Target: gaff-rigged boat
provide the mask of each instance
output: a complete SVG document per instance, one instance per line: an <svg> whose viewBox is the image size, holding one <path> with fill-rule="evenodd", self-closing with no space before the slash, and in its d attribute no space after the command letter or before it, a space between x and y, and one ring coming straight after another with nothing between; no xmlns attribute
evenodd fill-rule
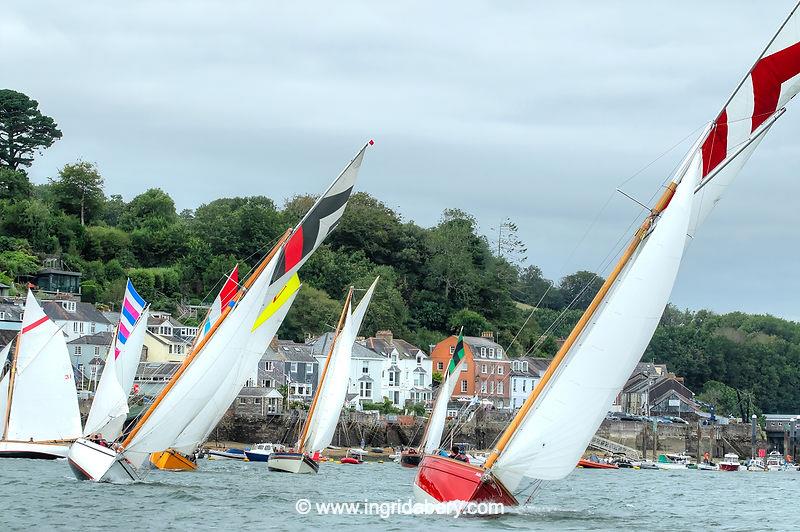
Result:
<svg viewBox="0 0 800 532"><path fill-rule="evenodd" d="M419 466L424 455L438 454L446 422L448 404L459 378L465 355L463 335L459 334L457 342L447 368L447 373L441 385L432 409L430 418L428 422L419 447L411 451L406 450L401 453L400 462L402 466L411 468Z"/></svg>
<svg viewBox="0 0 800 532"><path fill-rule="evenodd" d="M502 436L482 468L441 457L425 456L415 481L415 493L420 499L438 501L494 501L515 505L518 497L532 494L542 481L561 479L573 471L596 429L648 344L667 303L689 235L693 235L776 120L786 111L783 107L800 89L800 22L797 5L718 115L686 156L669 185L635 235L619 261L563 345L538 384Z"/></svg>
<svg viewBox="0 0 800 532"><path fill-rule="evenodd" d="M182 433L210 403L222 400L221 390L233 394L223 407L228 408L245 381L235 382L244 373L243 367L252 368L260 358L271 337L270 317L264 318L264 312L341 218L350 195L367 146L365 145L294 230L286 232L275 247L254 269L237 294L235 306L224 309L221 317L192 349L176 372L155 399L151 406L132 428L123 442L114 450L81 438L73 445L69 454L69 463L78 478L97 481L124 482L140 480L143 462L153 453L174 447Z"/></svg>
<svg viewBox="0 0 800 532"><path fill-rule="evenodd" d="M332 441L345 399L349 382L352 349L362 322L378 281L377 277L352 313L351 310L353 287L349 290L326 361L321 374L319 383L294 452L278 452L271 455L268 462L268 470L295 473L317 473L319 465L313 457L326 448Z"/></svg>
<svg viewBox="0 0 800 532"><path fill-rule="evenodd" d="M60 327L47 317L30 290L27 296L21 329L15 340L10 370L0 381L0 428L2 435L0 442L0 457L17 458L52 459L67 457L70 442L81 436L81 423L73 371L65 339ZM10 342L0 354L0 359L6 360L11 346Z"/></svg>

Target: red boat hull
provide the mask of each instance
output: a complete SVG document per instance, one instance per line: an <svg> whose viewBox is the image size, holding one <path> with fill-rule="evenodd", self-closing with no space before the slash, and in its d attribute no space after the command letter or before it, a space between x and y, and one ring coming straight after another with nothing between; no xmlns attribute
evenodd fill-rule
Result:
<svg viewBox="0 0 800 532"><path fill-rule="evenodd" d="M345 464L358 464L362 463L362 462L354 458L350 457L345 457L340 460L340 463Z"/></svg>
<svg viewBox="0 0 800 532"><path fill-rule="evenodd" d="M616 464L612 464L599 462L595 462L588 460L580 459L576 467L580 467L590 469L620 469Z"/></svg>
<svg viewBox="0 0 800 532"><path fill-rule="evenodd" d="M740 468L740 464L720 463L719 468L722 471L738 471Z"/></svg>
<svg viewBox="0 0 800 532"><path fill-rule="evenodd" d="M514 506L518 504L513 495L495 478L489 474L484 468L448 458L434 455L425 455L420 464L415 481L415 487L418 494L437 502L465 501L470 502L492 502L501 503L507 506Z"/></svg>

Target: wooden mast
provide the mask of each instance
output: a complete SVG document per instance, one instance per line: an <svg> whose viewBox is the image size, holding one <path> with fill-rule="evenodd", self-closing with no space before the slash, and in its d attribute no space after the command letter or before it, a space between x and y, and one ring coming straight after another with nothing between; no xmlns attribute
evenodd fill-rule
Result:
<svg viewBox="0 0 800 532"><path fill-rule="evenodd" d="M6 441L8 434L11 408L12 404L18 356L20 347L22 332L20 331L16 338L14 352L12 359L11 367L9 373L9 378L7 396L7 401L6 412L4 413L5 419L4 429L2 439Z"/></svg>
<svg viewBox="0 0 800 532"><path fill-rule="evenodd" d="M644 221L636 232L632 240L613 270L591 302L570 334L551 362L538 384L502 435L484 465L484 469L490 469L511 439L528 413L531 409L546 386L565 359L571 348L590 321L624 268L630 260L662 211L667 207L677 188L677 182L671 182L667 187L648 217Z"/></svg>
<svg viewBox="0 0 800 532"><path fill-rule="evenodd" d="M353 291L353 287L351 286L343 306L343 308L325 363L319 382L316 393L315 393L298 442L297 447L300 453L304 453L305 440L310 429L310 423L317 404L320 393L324 384L332 355L338 338L346 317L348 309L352 299ZM287 391L287 400L288 398L288 389Z"/></svg>
<svg viewBox="0 0 800 532"><path fill-rule="evenodd" d="M191 352L184 360L171 379L167 383L158 395L152 404L132 429L122 444L123 449L127 447L167 394L171 390L194 359L214 334L234 307L228 306L222 313L220 317L198 344L194 346ZM255 270L244 283L236 295L235 300L239 300L247 289L253 284L291 234L291 228L289 228Z"/></svg>

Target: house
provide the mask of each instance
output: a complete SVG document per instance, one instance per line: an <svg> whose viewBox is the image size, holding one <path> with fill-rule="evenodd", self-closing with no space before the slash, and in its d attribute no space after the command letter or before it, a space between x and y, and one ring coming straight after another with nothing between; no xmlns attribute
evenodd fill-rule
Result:
<svg viewBox="0 0 800 532"><path fill-rule="evenodd" d="M383 356L384 361L381 379L382 394L390 399L395 406L403 407L408 404L427 403L432 400L432 362L429 356L421 349L404 340L394 337L391 330L377 331L375 337L367 338L362 342L365 346Z"/></svg>
<svg viewBox="0 0 800 532"><path fill-rule="evenodd" d="M649 394L650 403L649 408L650 415L663 416L676 416L681 417L685 414L693 414L701 409L694 399L694 393L683 384L683 379L670 374L657 381L651 388Z"/></svg>
<svg viewBox="0 0 800 532"><path fill-rule="evenodd" d="M510 360L502 347L494 341L494 336L492 332L484 332L480 337L464 336L465 359L462 365L461 376L453 394L453 398L469 398L476 395L481 399L489 400L498 408L510 408L510 402L509 379L511 368ZM454 335L443 340L434 346L431 355L433 362L433 371L444 374L454 352L458 338Z"/></svg>
<svg viewBox="0 0 800 532"><path fill-rule="evenodd" d="M67 342L67 347L73 367L83 375L90 379L92 374L90 367L92 360L96 358L104 361L112 341L113 335L113 331L105 331L93 334L85 335ZM97 374L98 380L103 369L99 369Z"/></svg>
<svg viewBox="0 0 800 532"><path fill-rule="evenodd" d="M11 286L4 283L0 282L0 297L6 297L10 296Z"/></svg>
<svg viewBox="0 0 800 532"><path fill-rule="evenodd" d="M63 331L68 342L85 335L90 335L113 330L113 326L105 316L91 304L70 299L57 299L42 302L41 305L46 315L52 319Z"/></svg>
<svg viewBox="0 0 800 532"><path fill-rule="evenodd" d="M199 328L186 325L173 318L168 312L153 311L148 315L147 329L141 361L158 363L171 362L181 362L188 353Z"/></svg>
<svg viewBox="0 0 800 532"><path fill-rule="evenodd" d="M354 342L352 350L352 358L350 368L350 378L348 390L348 394L354 394L354 398L350 402L358 408L365 402L382 402L386 395L381 387L383 367L385 361L384 356L372 350L359 342ZM333 333L328 332L317 339L311 344L314 358L319 362L320 367L324 367L325 360L328 355L333 337Z"/></svg>
<svg viewBox="0 0 800 532"><path fill-rule="evenodd" d="M267 352L271 352L266 359L262 358L264 365L272 359L272 375L282 374L283 378L282 382L276 384L280 386L287 385L288 401L299 401L310 403L317 387L319 378L319 364L313 353L312 345L302 344L284 340L274 340L270 345ZM264 369L263 379L270 379L267 375L268 371Z"/></svg>
<svg viewBox="0 0 800 532"><path fill-rule="evenodd" d="M694 402L694 393L683 384L684 379L667 370L667 365L647 362L639 362L621 391L612 407L612 411L618 411L633 415L679 415L683 413L695 412L699 410L699 406Z"/></svg>
<svg viewBox="0 0 800 532"><path fill-rule="evenodd" d="M7 298L2 298L0 301L0 330L20 331L21 327L23 310L24 310L23 306L14 300Z"/></svg>
<svg viewBox="0 0 800 532"><path fill-rule="evenodd" d="M51 257L44 260L44 268L35 274L33 281L38 290L51 294L72 294L80 296L81 292L81 273L67 270L64 264L60 259Z"/></svg>
<svg viewBox="0 0 800 532"><path fill-rule="evenodd" d="M551 359L531 357L521 357L511 360L511 370L510 383L511 387L510 396L510 405L513 410L519 409L532 391L543 375L550 363Z"/></svg>
<svg viewBox="0 0 800 532"><path fill-rule="evenodd" d="M150 397L155 397L163 388L180 366L180 362L163 362L159 363L149 362L140 362L137 369L133 388L140 394Z"/></svg>
<svg viewBox="0 0 800 532"><path fill-rule="evenodd" d="M266 388L258 386L252 387L247 386L242 389L234 402L233 407L234 415L241 417L254 418L263 418L269 415L278 415L282 413L283 409L283 397L281 393L274 388Z"/></svg>

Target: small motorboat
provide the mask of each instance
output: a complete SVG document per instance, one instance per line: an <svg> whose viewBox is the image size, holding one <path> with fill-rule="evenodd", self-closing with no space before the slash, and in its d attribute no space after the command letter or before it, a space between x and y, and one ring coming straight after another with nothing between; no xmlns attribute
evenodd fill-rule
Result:
<svg viewBox="0 0 800 532"><path fill-rule="evenodd" d="M209 450L207 454L209 459L221 459L242 460L246 459L245 451L241 449L232 448L228 448L223 451L215 450Z"/></svg>
<svg viewBox="0 0 800 532"><path fill-rule="evenodd" d="M618 465L604 461L595 455L591 455L589 459L582 459L578 461L577 467L587 469L619 469Z"/></svg>
<svg viewBox="0 0 800 532"><path fill-rule="evenodd" d="M724 455L723 460L719 465L719 469L722 471L739 471L741 465L739 461L739 456L734 453L728 453Z"/></svg>
<svg viewBox="0 0 800 532"><path fill-rule="evenodd" d="M339 463L346 464L359 464L363 463L363 455L367 453L362 449L349 449L346 454L346 456L341 459Z"/></svg>
<svg viewBox="0 0 800 532"><path fill-rule="evenodd" d="M400 454L400 459L399 459L401 466L409 468L414 468L418 467L421 461L423 455L415 448L408 448L410 449L403 450Z"/></svg>
<svg viewBox="0 0 800 532"><path fill-rule="evenodd" d="M769 471L780 471L784 469L784 461L782 456L780 452L776 451L771 451L768 456L766 463L766 469Z"/></svg>
<svg viewBox="0 0 800 532"><path fill-rule="evenodd" d="M282 452L286 450L285 446L280 444L264 443L259 443L254 448L243 451L249 462L267 462L271 454L275 452Z"/></svg>
<svg viewBox="0 0 800 532"><path fill-rule="evenodd" d="M767 470L765 465L763 459L759 458L754 458L749 461L746 469L749 471L762 472Z"/></svg>
<svg viewBox="0 0 800 532"><path fill-rule="evenodd" d="M690 464L691 464L690 457L684 453L678 454L660 454L656 463L657 468L667 470L678 470L687 469Z"/></svg>

